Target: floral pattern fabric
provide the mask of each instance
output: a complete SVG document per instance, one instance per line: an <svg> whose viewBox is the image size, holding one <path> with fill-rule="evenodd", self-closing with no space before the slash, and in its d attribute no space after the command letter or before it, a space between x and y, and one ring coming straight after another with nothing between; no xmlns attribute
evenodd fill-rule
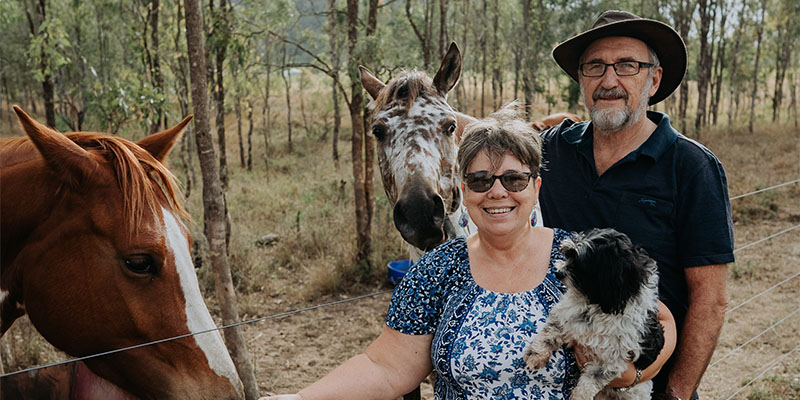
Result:
<svg viewBox="0 0 800 400"><path fill-rule="evenodd" d="M534 371L527 370L523 358L524 350L544 323L552 306L559 300L565 286L554 275L554 261L564 258L559 249L562 240L570 234L557 228L554 237L548 271L542 283L532 290L518 293L499 293L484 289L473 280L470 272L466 238L458 237L425 254L409 271L395 290L387 317L387 326L405 334L433 334L431 356L436 376L434 391L437 400L463 399L568 399L579 374L572 350L563 347L555 352L545 368Z"/></svg>

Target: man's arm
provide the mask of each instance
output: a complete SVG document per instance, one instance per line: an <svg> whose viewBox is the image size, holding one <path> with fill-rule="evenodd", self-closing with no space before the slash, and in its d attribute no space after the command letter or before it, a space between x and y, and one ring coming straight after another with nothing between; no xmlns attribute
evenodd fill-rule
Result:
<svg viewBox="0 0 800 400"><path fill-rule="evenodd" d="M715 349L724 320L727 303L726 282L727 264L684 268L688 288L689 305L682 330L680 331L672 368L669 374L667 386L667 394L689 400L697 388Z"/></svg>

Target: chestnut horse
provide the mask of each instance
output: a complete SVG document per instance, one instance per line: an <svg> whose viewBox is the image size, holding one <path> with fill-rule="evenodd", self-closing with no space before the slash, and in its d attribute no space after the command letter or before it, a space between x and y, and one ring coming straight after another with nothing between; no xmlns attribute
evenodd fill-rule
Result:
<svg viewBox="0 0 800 400"><path fill-rule="evenodd" d="M24 313L47 341L73 357L81 357L153 341L216 328L200 293L190 253L191 236L180 218L187 215L178 200L175 177L161 164L192 117L188 117L173 128L147 137L136 143L106 134L78 132L64 135L36 122L17 107L13 107L28 137L0 141L0 233L0 278L0 336ZM244 399L243 387L218 331L214 331L85 360L72 369L70 398L215 399ZM29 396L9 393L10 385L4 385L5 396Z"/></svg>
<svg viewBox="0 0 800 400"><path fill-rule="evenodd" d="M470 227L465 209L461 204L461 182L456 160L461 135L466 125L476 120L472 117L455 111L447 102L447 93L455 86L461 74L462 58L457 45L453 41L443 59L440 67L433 80L423 72L415 70L405 72L384 84L365 67L360 67L362 85L373 99L369 106L368 127L377 140L378 160L385 192L393 207L393 217L395 225L405 241L422 251L429 250L452 237L474 232L474 225ZM561 122L565 118L580 119L572 114L559 112L532 123L537 130L543 130Z"/></svg>

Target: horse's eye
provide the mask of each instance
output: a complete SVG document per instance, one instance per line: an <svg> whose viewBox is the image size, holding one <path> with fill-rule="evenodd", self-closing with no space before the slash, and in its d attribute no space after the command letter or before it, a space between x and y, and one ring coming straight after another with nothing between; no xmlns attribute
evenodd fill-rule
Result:
<svg viewBox="0 0 800 400"><path fill-rule="evenodd" d="M445 130L446 134L449 136L453 135L456 129L456 124L452 122L451 122L446 125Z"/></svg>
<svg viewBox="0 0 800 400"><path fill-rule="evenodd" d="M375 136L377 140L381 141L385 138L386 132L386 130L384 126L380 125L374 125L372 131L373 135Z"/></svg>
<svg viewBox="0 0 800 400"><path fill-rule="evenodd" d="M123 257L123 260L127 269L136 274L149 274L154 275L158 273L158 264L150 254L134 254Z"/></svg>

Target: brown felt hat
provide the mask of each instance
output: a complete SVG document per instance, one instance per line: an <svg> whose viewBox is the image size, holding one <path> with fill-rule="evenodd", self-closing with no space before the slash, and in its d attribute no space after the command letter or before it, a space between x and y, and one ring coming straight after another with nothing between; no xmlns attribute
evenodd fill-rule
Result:
<svg viewBox="0 0 800 400"><path fill-rule="evenodd" d="M635 38L643 41L655 51L663 68L663 74L659 89L649 100L650 105L656 104L670 95L680 84L685 74L687 67L687 53L685 44L678 33L670 26L660 21L642 18L626 11L610 10L601 14L590 29L559 44L553 49L552 56L560 67L574 80L578 82L578 71L580 59L586 48L597 39L613 36L622 36Z"/></svg>

